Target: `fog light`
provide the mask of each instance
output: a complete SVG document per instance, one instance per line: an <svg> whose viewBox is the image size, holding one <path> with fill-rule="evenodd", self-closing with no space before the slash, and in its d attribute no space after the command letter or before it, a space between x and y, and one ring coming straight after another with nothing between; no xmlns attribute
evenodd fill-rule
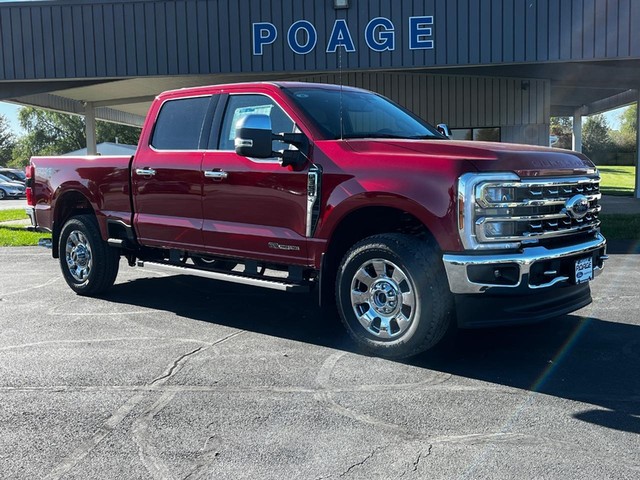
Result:
<svg viewBox="0 0 640 480"><path fill-rule="evenodd" d="M488 238L509 237L514 235L514 224L507 222L491 222L484 224L485 236Z"/></svg>

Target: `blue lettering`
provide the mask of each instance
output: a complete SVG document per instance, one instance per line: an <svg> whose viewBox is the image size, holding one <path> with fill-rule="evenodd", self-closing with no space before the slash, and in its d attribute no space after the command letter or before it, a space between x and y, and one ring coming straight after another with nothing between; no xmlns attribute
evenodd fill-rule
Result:
<svg viewBox="0 0 640 480"><path fill-rule="evenodd" d="M303 55L311 52L315 48L317 40L317 33L313 24L305 20L299 20L292 24L288 31L288 42L289 46L294 53ZM298 33L301 29L306 33L306 43L298 43Z"/></svg>
<svg viewBox="0 0 640 480"><path fill-rule="evenodd" d="M365 39L368 46L371 50L378 52L382 52L386 50L395 51L395 36L393 23L388 19L384 17L378 17L371 20L367 25L365 31Z"/></svg>
<svg viewBox="0 0 640 480"><path fill-rule="evenodd" d="M277 38L277 29L272 23L266 22L259 23L253 23L253 55L263 55L263 46L274 43Z"/></svg>
<svg viewBox="0 0 640 480"><path fill-rule="evenodd" d="M429 27L433 25L433 16L421 16L417 17L409 17L409 50L424 49L430 49L434 48L434 44L433 40L428 40L427 37L432 37L432 28Z"/></svg>
<svg viewBox="0 0 640 480"><path fill-rule="evenodd" d="M339 46L343 46L346 52L355 52L355 47L349 30L346 21L343 19L339 19L335 21L333 29L328 42L326 52L329 53L335 53L338 47Z"/></svg>

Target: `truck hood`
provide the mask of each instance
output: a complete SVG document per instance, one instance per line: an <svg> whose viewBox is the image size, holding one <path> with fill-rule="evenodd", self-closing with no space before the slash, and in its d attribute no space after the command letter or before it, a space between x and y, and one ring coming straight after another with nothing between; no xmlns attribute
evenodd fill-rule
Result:
<svg viewBox="0 0 640 480"><path fill-rule="evenodd" d="M586 156L572 151L520 144L468 141L434 140L360 139L356 140L348 140L349 147L359 153L412 157L426 160L431 159L467 160L479 171L513 171L521 177L546 176L581 175L595 173L595 166Z"/></svg>

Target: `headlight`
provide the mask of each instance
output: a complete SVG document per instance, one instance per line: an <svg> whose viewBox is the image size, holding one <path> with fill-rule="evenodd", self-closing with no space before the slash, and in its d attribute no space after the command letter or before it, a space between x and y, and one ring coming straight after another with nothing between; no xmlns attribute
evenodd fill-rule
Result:
<svg viewBox="0 0 640 480"><path fill-rule="evenodd" d="M511 249L518 248L521 243L501 240L513 235L514 223L507 221L498 221L489 217L506 216L511 213L509 207L495 205L516 202L516 186L520 181L520 177L511 172L498 172L494 173L468 173L461 176L458 185L458 226L461 239L465 248L469 250L492 249Z"/></svg>
<svg viewBox="0 0 640 480"><path fill-rule="evenodd" d="M499 187L494 187L488 186L483 189L483 193L482 197L484 201L491 204L500 203L509 203L515 201L515 188Z"/></svg>

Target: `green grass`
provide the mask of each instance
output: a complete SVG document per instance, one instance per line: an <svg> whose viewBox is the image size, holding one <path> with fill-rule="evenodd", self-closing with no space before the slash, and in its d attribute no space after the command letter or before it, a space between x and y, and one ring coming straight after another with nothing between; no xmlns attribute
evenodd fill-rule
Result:
<svg viewBox="0 0 640 480"><path fill-rule="evenodd" d="M27 231L23 225L4 224L0 223L0 247L13 246L37 246L40 239L50 237L45 233ZM0 210L0 222L28 219L24 209L12 209L10 210Z"/></svg>
<svg viewBox="0 0 640 480"><path fill-rule="evenodd" d="M44 233L27 231L23 226L7 225L0 225L0 247L23 246L38 246L38 241L42 238L46 238L48 235Z"/></svg>
<svg viewBox="0 0 640 480"><path fill-rule="evenodd" d="M601 176L601 183L600 187L603 194L609 195L632 196L634 192L635 180L635 166L597 166Z"/></svg>
<svg viewBox="0 0 640 480"><path fill-rule="evenodd" d="M609 240L640 240L640 215L626 214L607 214L598 216L602 223L601 228L602 234Z"/></svg>
<svg viewBox="0 0 640 480"><path fill-rule="evenodd" d="M8 210L0 210L0 222L7 221L25 219L27 218L27 216L24 209L12 209Z"/></svg>

